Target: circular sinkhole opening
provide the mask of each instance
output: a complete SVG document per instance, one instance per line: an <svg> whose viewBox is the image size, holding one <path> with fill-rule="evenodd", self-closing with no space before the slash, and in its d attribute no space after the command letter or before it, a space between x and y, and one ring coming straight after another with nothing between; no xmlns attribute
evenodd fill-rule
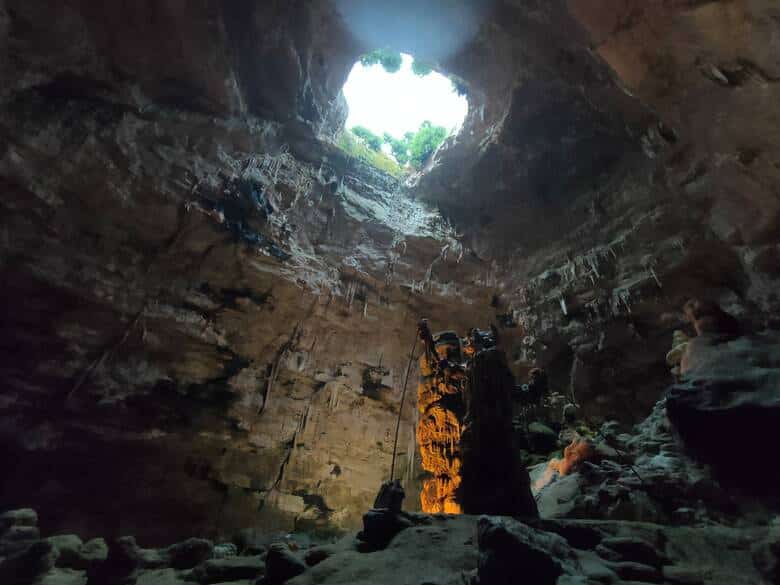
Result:
<svg viewBox="0 0 780 585"><path fill-rule="evenodd" d="M432 66L410 55L387 49L379 49L362 55L354 66L343 89L349 109L349 114L343 131L339 138L339 146L348 153L382 170L399 177L421 171L439 146L450 136L460 131L469 108L465 86L457 78L441 74Z"/></svg>

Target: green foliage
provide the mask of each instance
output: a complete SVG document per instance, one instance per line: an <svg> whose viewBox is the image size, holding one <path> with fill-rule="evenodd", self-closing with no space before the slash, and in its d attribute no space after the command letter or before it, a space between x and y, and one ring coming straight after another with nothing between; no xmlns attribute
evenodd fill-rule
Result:
<svg viewBox="0 0 780 585"><path fill-rule="evenodd" d="M419 60L415 59L412 64L412 70L415 75L422 77L426 76L433 72L433 68L429 65Z"/></svg>
<svg viewBox="0 0 780 585"><path fill-rule="evenodd" d="M348 154L393 176L399 178L404 175L404 171L395 160L380 151L376 151L368 147L362 140L357 138L350 130L344 130L338 141L338 146Z"/></svg>
<svg viewBox="0 0 780 585"><path fill-rule="evenodd" d="M388 49L378 49L360 57L360 61L363 66L381 65L388 73L397 73L400 69L402 65L402 56L399 52Z"/></svg>
<svg viewBox="0 0 780 585"><path fill-rule="evenodd" d="M407 132L401 140L385 132L382 139L391 149L396 162L403 167L409 164L416 168L422 168L432 154L443 142L448 134L444 127L434 125L428 121L424 121L417 133ZM358 133L353 127L353 132Z"/></svg>
<svg viewBox="0 0 780 585"><path fill-rule="evenodd" d="M394 157L399 165L404 166L409 162L409 147L408 140L404 139L397 139L385 131L384 136L384 142L390 146ZM406 133L413 135L412 133Z"/></svg>
<svg viewBox="0 0 780 585"><path fill-rule="evenodd" d="M439 146L443 143L447 136L447 130L443 127L439 126L435 126L428 121L424 121L419 130L409 142L410 161L416 168L422 168L428 159Z"/></svg>
<svg viewBox="0 0 780 585"><path fill-rule="evenodd" d="M383 143L383 139L366 128L362 126L356 126L351 129L353 134L364 141L368 147L377 152L379 152Z"/></svg>

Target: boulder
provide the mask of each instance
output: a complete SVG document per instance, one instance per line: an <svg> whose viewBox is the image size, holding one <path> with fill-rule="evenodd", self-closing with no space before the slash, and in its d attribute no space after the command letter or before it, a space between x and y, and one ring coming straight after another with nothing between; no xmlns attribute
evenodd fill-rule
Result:
<svg viewBox="0 0 780 585"><path fill-rule="evenodd" d="M780 348L780 333L772 332L760 335L746 336L723 343L716 343L706 336L694 338L690 341L681 365L682 380L667 391L666 408L669 419L679 435L695 457L712 466L714 471L721 479L759 493L775 493L780 486L780 471L774 466L767 467L767 452L764 447L774 443L774 430L780 426Z"/></svg>
<svg viewBox="0 0 780 585"><path fill-rule="evenodd" d="M395 513L387 509L371 509L363 517L363 530L357 535L362 544L361 549L366 552L385 549L392 539L401 531L413 525L413 522L402 513Z"/></svg>
<svg viewBox="0 0 780 585"><path fill-rule="evenodd" d="M305 552L304 559L307 566L311 567L316 565L333 555L335 551L334 547L328 546L316 546Z"/></svg>
<svg viewBox="0 0 780 585"><path fill-rule="evenodd" d="M40 539L40 533L38 528L34 526L15 525L8 527L2 536L2 540L12 542L31 541Z"/></svg>
<svg viewBox="0 0 780 585"><path fill-rule="evenodd" d="M626 561L632 561L655 567L660 567L664 561L664 555L657 550L654 546L645 540L635 537L611 537L603 539L599 546L614 552L617 556L617 560Z"/></svg>
<svg viewBox="0 0 780 585"><path fill-rule="evenodd" d="M553 429L540 422L533 422L528 425L528 436L529 442L533 450L539 452L550 452L556 449L558 440L558 436Z"/></svg>
<svg viewBox="0 0 780 585"><path fill-rule="evenodd" d="M478 573L478 585L512 585L517 583L520 575L537 585L553 585L564 572L562 565L555 557L556 552L561 552L568 548L563 538L557 535L534 530L521 523L494 517L482 516L477 523L477 542L479 550Z"/></svg>
<svg viewBox="0 0 780 585"><path fill-rule="evenodd" d="M108 553L105 561L95 564L88 569L89 581L107 585L131 585L135 582L138 568L142 565L141 551L136 542L134 537L128 536L113 541L108 548ZM93 544L97 553L100 547Z"/></svg>
<svg viewBox="0 0 780 585"><path fill-rule="evenodd" d="M12 556L22 552L32 544L40 539L39 529L34 526L14 524L6 527L0 539L0 557L8 556Z"/></svg>
<svg viewBox="0 0 780 585"><path fill-rule="evenodd" d="M106 541L102 538L96 538L84 543L84 544L79 552L80 563L83 568L88 568L89 566L103 562L107 559L109 550Z"/></svg>
<svg viewBox="0 0 780 585"><path fill-rule="evenodd" d="M751 551L753 562L756 567L768 583L775 585L780 584L780 524L776 523L770 529L766 537L753 544Z"/></svg>
<svg viewBox="0 0 780 585"><path fill-rule="evenodd" d="M181 570L186 569L190 569L210 558L215 547L213 545L211 541L197 538L192 538L183 542L172 545L166 549L170 565L175 569Z"/></svg>
<svg viewBox="0 0 780 585"><path fill-rule="evenodd" d="M0 533L12 526L37 526L38 520L38 516L35 510L27 508L23 509L13 510L0 514Z"/></svg>
<svg viewBox="0 0 780 585"><path fill-rule="evenodd" d="M238 549L235 544L231 543L221 543L214 546L213 551L213 557L218 559L231 557L238 555Z"/></svg>
<svg viewBox="0 0 780 585"><path fill-rule="evenodd" d="M83 546L82 540L76 535L69 534L67 535L58 535L49 537L45 539L55 547L59 553L57 563L57 567L67 567L76 568L79 563L81 550Z"/></svg>
<svg viewBox="0 0 780 585"><path fill-rule="evenodd" d="M4 585L27 585L54 567L58 554L57 549L50 543L46 541L37 541L21 552L0 561L0 582Z"/></svg>
<svg viewBox="0 0 780 585"><path fill-rule="evenodd" d="M273 585L280 584L303 573L307 568L306 564L299 558L289 550L287 546L281 543L275 543L269 548L266 560L266 573L263 583L269 585Z"/></svg>

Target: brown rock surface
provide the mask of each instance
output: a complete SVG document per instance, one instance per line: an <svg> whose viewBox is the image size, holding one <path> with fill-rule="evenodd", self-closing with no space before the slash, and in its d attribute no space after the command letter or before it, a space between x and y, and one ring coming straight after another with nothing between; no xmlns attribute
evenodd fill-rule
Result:
<svg viewBox="0 0 780 585"><path fill-rule="evenodd" d="M213 537L261 523L270 530L303 524L337 529L355 526L387 473L407 351L403 338L423 313L450 330L495 321L511 368L519 376L538 365L549 371L551 389L577 400L582 418L636 422L645 418L670 380L664 360L673 331L685 327L679 310L688 298L711 298L742 323L761 329L780 309L776 288L780 167L778 14L772 0L713 2L615 0L552 2L431 2L432 18L418 18L407 2L159 2L151 4L0 0L0 270L3 286L0 425L3 503L45 509L43 528L113 537L130 532L159 543L196 534ZM350 67L363 51L385 44L409 51L457 77L468 90L471 109L461 134L446 141L425 172L404 185L342 154L330 141L344 122L342 87ZM413 406L403 411L401 466L409 495L420 489L413 452ZM461 261L443 251L456 244L465 250Z"/></svg>

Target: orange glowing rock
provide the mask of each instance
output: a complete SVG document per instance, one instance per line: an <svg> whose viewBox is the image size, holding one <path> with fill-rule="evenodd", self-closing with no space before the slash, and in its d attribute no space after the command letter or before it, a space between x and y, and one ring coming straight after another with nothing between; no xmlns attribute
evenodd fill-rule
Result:
<svg viewBox="0 0 780 585"><path fill-rule="evenodd" d="M548 468L563 476L567 475L577 468L582 462L593 459L596 455L596 451L593 445L587 439L581 438L575 438L564 450L564 455L563 459L552 459L548 464Z"/></svg>
<svg viewBox="0 0 780 585"><path fill-rule="evenodd" d="M451 500L449 499L444 502L444 506L443 513L448 514L463 514L462 507L453 499Z"/></svg>
<svg viewBox="0 0 780 585"><path fill-rule="evenodd" d="M417 432L418 443L424 445L437 443L442 445L454 447L457 443L461 433L460 428L461 426L456 414L452 411L444 408L440 404L435 404L427 410L418 423Z"/></svg>
<svg viewBox="0 0 780 585"><path fill-rule="evenodd" d="M418 387L418 406L420 417L416 432L417 441L421 455L423 468L433 476L424 481L420 497L422 510L427 513L438 513L457 514L463 512L456 500L456 491L461 482L461 460L459 454L459 447L462 430L462 424L455 411L442 404L442 397L459 394L460 390L458 376L451 376L444 372L436 372L424 353L420 359L420 369L422 377Z"/></svg>
<svg viewBox="0 0 780 585"><path fill-rule="evenodd" d="M544 471L534 482L532 486L533 493L537 493L556 480L557 477L565 476L577 470L582 462L596 459L598 455L596 450L592 443L578 434L564 450L564 455L563 459L554 458L549 461Z"/></svg>

